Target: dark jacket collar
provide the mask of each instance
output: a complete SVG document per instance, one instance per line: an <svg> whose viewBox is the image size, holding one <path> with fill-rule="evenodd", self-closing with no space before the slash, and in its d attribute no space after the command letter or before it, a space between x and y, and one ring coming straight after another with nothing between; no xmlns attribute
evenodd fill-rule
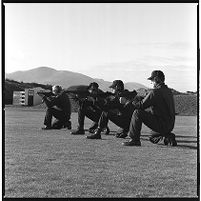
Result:
<svg viewBox="0 0 201 201"><path fill-rule="evenodd" d="M160 83L156 85L155 85L154 89L158 89L163 87L167 87L168 86L164 84L166 83Z"/></svg>

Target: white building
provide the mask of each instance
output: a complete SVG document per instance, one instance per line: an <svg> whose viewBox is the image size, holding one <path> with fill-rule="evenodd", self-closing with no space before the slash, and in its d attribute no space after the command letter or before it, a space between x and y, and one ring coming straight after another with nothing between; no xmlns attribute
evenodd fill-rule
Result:
<svg viewBox="0 0 201 201"><path fill-rule="evenodd" d="M29 88L24 90L26 91L14 91L13 94L13 105L22 105L29 106L38 105L42 103L42 99L37 93L37 92L42 91L48 91L48 92L51 90L45 90L39 87L35 88Z"/></svg>

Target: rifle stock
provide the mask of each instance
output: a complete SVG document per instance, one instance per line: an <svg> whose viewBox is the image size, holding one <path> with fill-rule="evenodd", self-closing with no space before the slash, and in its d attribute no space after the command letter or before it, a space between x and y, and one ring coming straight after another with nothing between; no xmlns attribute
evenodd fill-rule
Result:
<svg viewBox="0 0 201 201"><path fill-rule="evenodd" d="M138 93L134 90L132 91L124 91L119 94L119 97L124 97L132 100L133 99L134 99L137 94Z"/></svg>
<svg viewBox="0 0 201 201"><path fill-rule="evenodd" d="M84 91L79 91L69 90L65 90L65 93L68 93L78 95L86 95L86 97L89 93L90 92Z"/></svg>
<svg viewBox="0 0 201 201"><path fill-rule="evenodd" d="M40 91L36 93L40 96L44 96L49 97L53 95L53 93L51 92L46 92Z"/></svg>

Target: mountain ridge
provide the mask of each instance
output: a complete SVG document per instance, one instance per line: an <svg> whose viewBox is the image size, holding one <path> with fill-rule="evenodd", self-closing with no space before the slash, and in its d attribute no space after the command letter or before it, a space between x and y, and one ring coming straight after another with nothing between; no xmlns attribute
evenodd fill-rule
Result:
<svg viewBox="0 0 201 201"><path fill-rule="evenodd" d="M49 84L53 85L58 84L62 86L64 88L68 88L69 86L76 85L87 85L91 82L97 82L102 90L108 90L108 88L111 84L113 82L106 81L102 79L98 78L93 78L89 76L85 75L81 73L64 70L57 70L53 68L49 67L41 66L43 67L39 67L24 71L18 71L10 73L6 73L5 76L6 78L18 81L25 82L35 82L43 84ZM147 89L147 87L139 83L133 82L127 82L129 83L125 83L125 88L129 90L143 88Z"/></svg>

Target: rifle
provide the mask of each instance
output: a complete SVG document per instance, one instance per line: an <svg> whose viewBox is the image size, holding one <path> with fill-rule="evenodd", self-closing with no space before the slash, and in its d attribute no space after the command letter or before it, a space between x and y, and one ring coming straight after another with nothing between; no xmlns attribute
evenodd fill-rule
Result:
<svg viewBox="0 0 201 201"><path fill-rule="evenodd" d="M86 85L74 85L76 86L72 86L65 90L64 89L65 93L66 93L70 95L73 100L77 101L81 101L87 99L87 97L100 98L105 98L113 94L110 92L103 92L102 90L98 89L98 94L93 94L89 93L88 88L88 86Z"/></svg>
<svg viewBox="0 0 201 201"><path fill-rule="evenodd" d="M73 94L74 95L85 96L89 95L89 92L87 91L77 91L69 90L65 90L64 92L72 95Z"/></svg>
<svg viewBox="0 0 201 201"><path fill-rule="evenodd" d="M79 91L65 90L65 93L69 94L72 99L77 102L78 101L82 101L86 99L89 94L89 92L87 91Z"/></svg>
<svg viewBox="0 0 201 201"><path fill-rule="evenodd" d="M38 94L38 95L43 98L44 96L48 97L53 96L53 93L52 92L40 91L36 93Z"/></svg>
<svg viewBox="0 0 201 201"><path fill-rule="evenodd" d="M136 97L137 93L135 90L131 91L126 90L124 91L119 93L118 96L120 97L124 97L130 100L132 100Z"/></svg>
<svg viewBox="0 0 201 201"><path fill-rule="evenodd" d="M103 109L101 110L108 111L110 109L122 109L123 107L123 106L120 102L120 100L119 102L120 97L124 97L129 100L134 100L137 94L137 92L135 90L131 91L126 90L121 92L120 92L116 94L114 94L110 92L105 92L105 93L100 95L99 97L103 100L104 98L104 101L101 101L97 102L99 108Z"/></svg>
<svg viewBox="0 0 201 201"><path fill-rule="evenodd" d="M115 104L119 102L119 98L121 97L125 97L130 100L134 99L134 98L137 94L137 92L135 90L131 91L126 90L118 94L114 94L110 92L103 92L100 88L98 94L90 94L88 90L88 86L86 85L74 85L76 86L72 86L65 90L64 91L70 95L73 100L77 101L81 101L81 102L87 99L87 97L91 97L95 99L102 100L101 103L102 106L104 102L104 105L110 105L109 107L113 105L113 103Z"/></svg>

